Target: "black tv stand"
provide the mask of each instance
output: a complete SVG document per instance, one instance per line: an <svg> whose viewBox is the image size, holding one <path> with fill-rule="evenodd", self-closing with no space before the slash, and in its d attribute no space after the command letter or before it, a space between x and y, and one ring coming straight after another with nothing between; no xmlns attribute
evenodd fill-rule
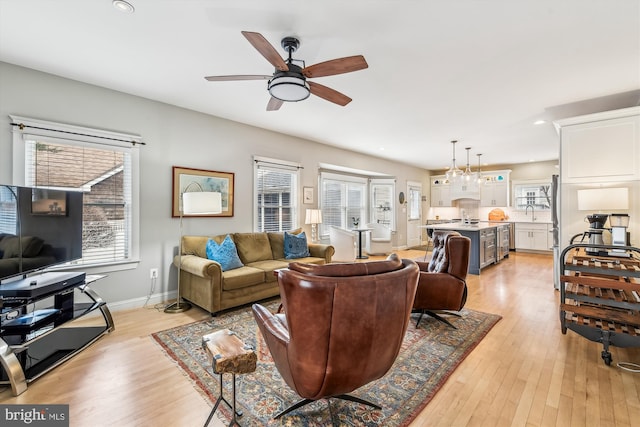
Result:
<svg viewBox="0 0 640 427"><path fill-rule="evenodd" d="M89 288L89 283L102 276L87 276L83 273L47 272L8 283L0 285L0 367L0 384L10 384L14 395L19 395L27 389L27 384L43 375L81 351L101 337L115 329L111 314L106 304L96 292ZM29 307L48 303L48 306L28 311ZM76 322L81 316L84 320Z"/></svg>

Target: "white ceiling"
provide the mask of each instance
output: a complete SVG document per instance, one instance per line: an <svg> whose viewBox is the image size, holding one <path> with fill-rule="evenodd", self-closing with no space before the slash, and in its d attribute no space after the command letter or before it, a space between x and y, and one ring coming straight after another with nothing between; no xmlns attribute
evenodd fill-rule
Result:
<svg viewBox="0 0 640 427"><path fill-rule="evenodd" d="M136 12L128 15L113 8L110 0L0 0L0 60L264 128L430 169L444 169L451 161L451 139L457 139L457 164L466 164L465 147L471 147L471 165L477 165L476 153L482 153L483 164L499 164L558 159L558 139L550 120L640 104L640 0L327 0L313 3L296 0L131 0ZM279 41L285 36L297 36L302 44L294 56L310 65L334 58L363 54L370 68L348 74L313 79L354 99L343 108L314 96L299 103L285 103L279 111L267 112L267 81L206 82L204 75L271 74L274 68L241 36L240 30L261 32L284 57ZM548 120L544 125L532 125L538 119Z"/></svg>

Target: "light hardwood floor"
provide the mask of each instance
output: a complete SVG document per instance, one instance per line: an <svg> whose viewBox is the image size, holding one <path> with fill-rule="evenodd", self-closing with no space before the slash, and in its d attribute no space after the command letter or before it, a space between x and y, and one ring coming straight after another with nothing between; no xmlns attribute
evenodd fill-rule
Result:
<svg viewBox="0 0 640 427"><path fill-rule="evenodd" d="M603 345L591 342L570 331L562 336L558 316L558 293L552 289L552 256L511 252L509 259L482 271L481 276L468 276L468 308L500 314L503 318L454 373L412 424L412 426L640 426L640 374L625 371L614 365L621 361L640 363L640 349L610 348L614 362L608 368L599 356ZM208 317L207 313L195 308L185 313L169 315L155 309L142 308L113 313L117 329L71 360L31 384L26 392L15 398L8 387L0 391L0 403L65 403L70 405L70 426L202 426L212 407L163 353L150 337L150 333ZM415 251L400 251L400 256L414 258L424 253ZM224 425L217 420L210 425Z"/></svg>

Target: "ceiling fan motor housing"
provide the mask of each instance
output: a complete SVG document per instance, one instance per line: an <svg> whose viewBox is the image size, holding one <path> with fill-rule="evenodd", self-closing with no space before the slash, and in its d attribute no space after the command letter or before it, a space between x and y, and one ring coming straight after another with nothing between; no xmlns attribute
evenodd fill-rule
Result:
<svg viewBox="0 0 640 427"><path fill-rule="evenodd" d="M305 77L302 73L302 68L289 62L289 71L282 71L276 70L273 78L268 81L268 90L271 96L280 100L288 102L297 102L307 99L310 95L310 89Z"/></svg>

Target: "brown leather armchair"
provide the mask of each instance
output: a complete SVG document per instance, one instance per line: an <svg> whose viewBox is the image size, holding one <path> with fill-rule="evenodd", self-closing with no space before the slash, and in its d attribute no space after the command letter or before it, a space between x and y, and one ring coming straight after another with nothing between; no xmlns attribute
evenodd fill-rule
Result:
<svg viewBox="0 0 640 427"><path fill-rule="evenodd" d="M454 231L435 230L433 234L433 244L432 259L428 262L417 262L420 269L420 277L413 308L415 312L421 313L416 324L416 328L425 313L455 328L453 324L443 317L436 313L436 311L443 311L447 314L459 316L457 313L453 313L447 310L460 311L466 303L467 294L466 278L468 271L470 252L470 239Z"/></svg>
<svg viewBox="0 0 640 427"><path fill-rule="evenodd" d="M341 263L321 265L290 263L289 268L278 272L278 277L283 313L273 314L259 304L253 304L253 313L278 370L287 384L304 399L278 414L277 418L316 400L333 397L358 402L381 410L378 405L347 394L366 384L384 376L393 364L400 350L410 317L418 280L419 270L415 262L398 258L396 254L391 254L386 260L362 263Z"/></svg>

